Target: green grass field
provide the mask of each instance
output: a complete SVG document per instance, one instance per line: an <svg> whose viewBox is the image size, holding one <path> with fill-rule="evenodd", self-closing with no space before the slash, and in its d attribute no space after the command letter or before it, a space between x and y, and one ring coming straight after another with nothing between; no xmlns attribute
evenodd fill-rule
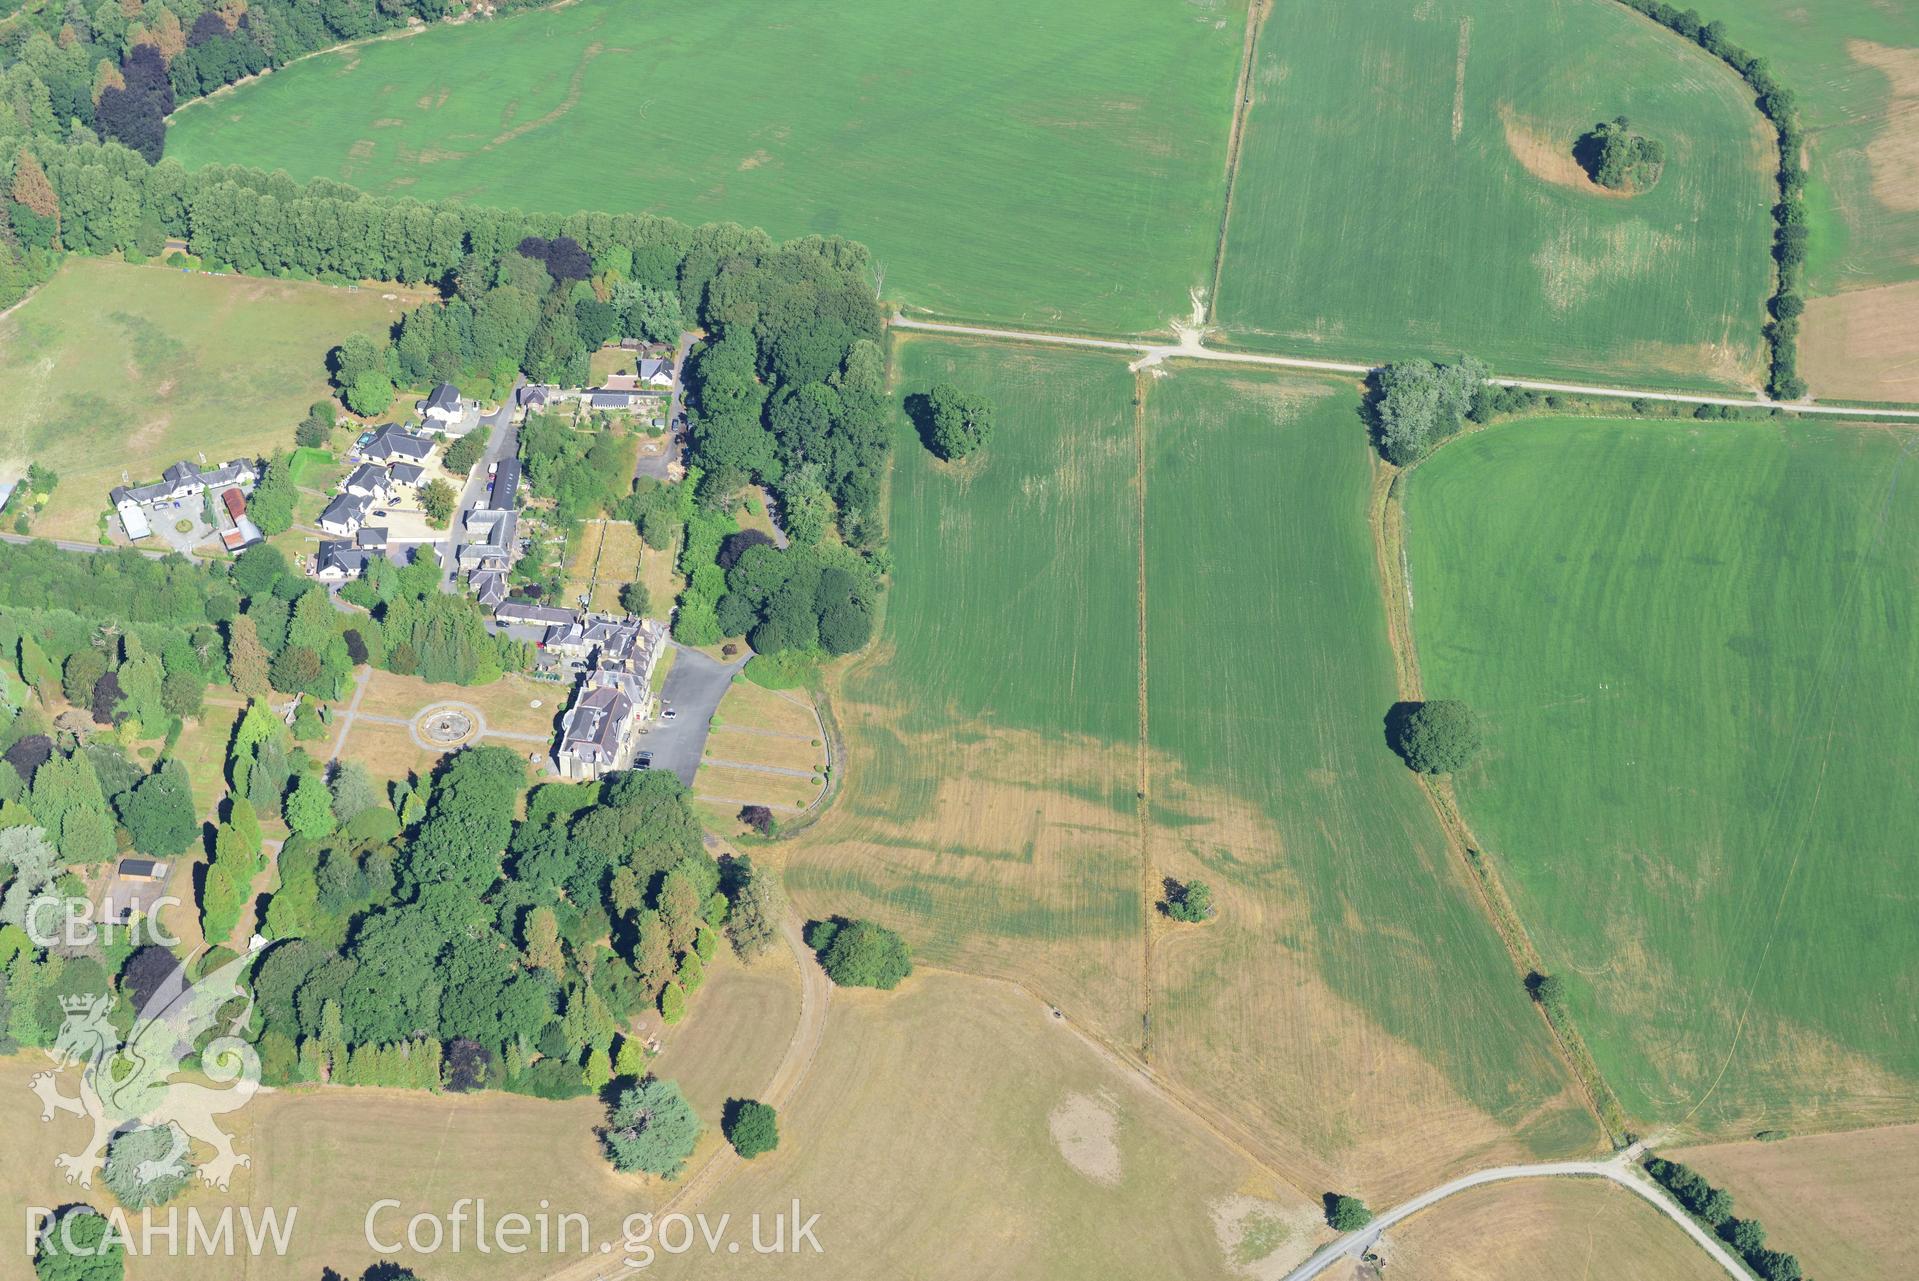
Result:
<svg viewBox="0 0 1919 1281"><path fill-rule="evenodd" d="M1205 368L1179 368L1151 388L1146 419L1149 706L1155 865L1172 875L1208 879L1225 904L1213 926L1175 930L1158 948L1153 1056L1196 1090L1227 1101L1267 1132L1288 1134L1325 1160L1328 1183L1390 1169L1405 1193L1438 1180L1444 1164L1588 1151L1599 1137L1591 1117L1570 1095L1546 1033L1419 789L1383 741L1382 717L1397 695L1367 517L1370 465L1351 384L1242 376Z"/></svg>
<svg viewBox="0 0 1919 1281"><path fill-rule="evenodd" d="M1232 90L1244 34L1245 0L1062 0L1041 7L1005 0L908 7L871 0L826 0L801 6L764 0L690 6L585 0L561 9L451 27L320 56L179 113L168 151L190 165L237 163L341 179L380 193L469 199L529 209L641 211L762 226L775 235L844 234L871 246L891 298L953 314L1093 329L1153 330L1188 312L1187 289L1206 284L1220 218Z"/></svg>
<svg viewBox="0 0 1919 1281"><path fill-rule="evenodd" d="M1575 0L1548 7L1517 0L1431 0L1398 6L1323 5L1282 0L1262 29L1215 318L1236 342L1376 360L1473 352L1504 369L1670 384L1756 386L1761 378L1759 328L1769 284L1770 142L1745 88L1716 60L1609 0ZM1597 120L1623 114L1666 145L1670 158L1655 189L1624 200L1591 186L1570 159L1571 143Z"/></svg>
<svg viewBox="0 0 1919 1281"><path fill-rule="evenodd" d="M1137 1041L1141 1006L1142 871L1134 790L1138 731L1137 526L1133 490L1132 375L1111 357L907 339L893 348L898 384L906 390L946 377L989 391L1002 417L992 451L960 469L934 463L902 421L892 488L893 545L899 569L886 598L887 626L874 654L854 669L834 703L851 748L850 784L789 868L789 881L807 904L842 910L861 903L908 929L927 960L986 972L1020 975L1112 1038Z"/></svg>
<svg viewBox="0 0 1919 1281"><path fill-rule="evenodd" d="M1768 59L1798 96L1802 120L1810 137L1809 207L1813 218L1806 277L1811 291L1822 294L1919 279L1919 171L1913 164L1919 131L1919 10L1872 0L1829 0L1814 6L1794 0L1723 0L1712 7L1726 21L1730 37Z"/></svg>
<svg viewBox="0 0 1919 1281"><path fill-rule="evenodd" d="M213 464L240 454L258 455L291 445L293 427L326 391L325 353L352 331L381 332L399 317L399 306L374 293L238 277L216 277L75 257L0 325L0 382L9 392L0 403L0 460L38 461L60 473L60 485L33 530L37 535L92 541L109 490L126 474L134 483L155 480L167 464L204 455Z"/></svg>
<svg viewBox="0 0 1919 1281"><path fill-rule="evenodd" d="M1407 509L1416 628L1427 695L1466 698L1490 720L1489 752L1457 781L1468 820L1496 858L1550 968L1566 977L1588 1044L1629 1110L1646 1122L1719 1135L1919 1116L1919 954L1910 877L1919 655L1912 591L1919 518L1909 436L1861 426L1647 425L1584 420L1498 427L1449 444L1412 475Z"/></svg>
<svg viewBox="0 0 1919 1281"><path fill-rule="evenodd" d="M1150 1002L1151 1059L1260 1150L1305 1181L1344 1178L1399 1192L1452 1161L1587 1148L1596 1132L1572 1105L1540 1024L1421 798L1385 747L1379 725L1395 694L1365 516L1370 470L1351 385L1240 379L1183 367L1150 387L1140 436L1131 374L1114 357L911 338L895 350L903 390L943 377L987 392L1002 418L985 456L958 468L936 463L903 429L892 490L897 577L879 650L846 679L834 707L852 742L848 790L789 863L789 879L807 910L869 911L905 929L927 961L1016 978L1117 1043L1137 1046ZM1218 888L1225 919L1203 930L1171 933L1148 919L1148 847L1155 876L1202 874ZM1147 743L1141 745L1140 585L1142 527L1147 581ZM1148 983L1143 930L1158 935ZM1135 798L1145 760L1149 821Z"/></svg>

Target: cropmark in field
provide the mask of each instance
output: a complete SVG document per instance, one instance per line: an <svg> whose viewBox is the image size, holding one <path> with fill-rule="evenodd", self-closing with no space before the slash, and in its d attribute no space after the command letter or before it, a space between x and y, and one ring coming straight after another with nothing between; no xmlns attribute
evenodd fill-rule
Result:
<svg viewBox="0 0 1919 1281"><path fill-rule="evenodd" d="M1448 444L1409 476L1408 520L1415 626L1427 695L1465 698L1490 722L1490 750L1456 781L1467 820L1499 866L1550 970L1561 976L1599 1066L1635 1119L1681 1132L1729 1135L1919 1117L1919 951L1910 876L1919 715L1919 625L1911 598L1919 521L1911 435L1870 427L1795 424L1693 425L1547 420L1491 428Z"/></svg>
<svg viewBox="0 0 1919 1281"><path fill-rule="evenodd" d="M1304 1183L1347 1176L1389 1193L1463 1159L1586 1150L1597 1140L1519 983L1416 788L1385 747L1379 724L1395 693L1365 517L1370 471L1352 386L1259 380L1183 368L1145 388L1144 417L1131 401L1142 385L1113 357L909 338L896 349L902 391L947 378L992 397L1002 420L984 456L957 466L936 462L903 431L891 499L899 573L879 651L847 677L835 705L851 745L850 788L797 852L788 872L803 905L870 913L905 929L927 961L1016 979L1113 1044L1146 1056L1216 1123ZM1176 935L1153 916L1161 875L1208 878L1223 900L1220 921Z"/></svg>

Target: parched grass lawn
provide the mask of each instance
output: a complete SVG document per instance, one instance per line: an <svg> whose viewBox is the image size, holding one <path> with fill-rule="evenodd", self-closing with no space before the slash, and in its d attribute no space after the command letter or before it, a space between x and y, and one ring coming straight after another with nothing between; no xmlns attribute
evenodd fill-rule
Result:
<svg viewBox="0 0 1919 1281"><path fill-rule="evenodd" d="M157 479L166 465L204 453L211 464L239 455L259 456L291 445L293 427L326 391L325 353L353 331L383 334L401 310L374 292L238 277L216 277L74 256L38 291L0 324L0 461L38 461L59 473L61 483L33 531L47 537L93 541L108 492L125 475L135 483Z"/></svg>
<svg viewBox="0 0 1919 1281"><path fill-rule="evenodd" d="M716 1124L727 1098L754 1097L773 1077L799 1024L800 976L795 959L783 943L750 967L740 963L724 942L707 970L706 982L689 998L687 1018L661 1032L662 1052L650 1065L654 1075L678 1081L699 1115Z"/></svg>
<svg viewBox="0 0 1919 1281"><path fill-rule="evenodd" d="M1759 332L1769 288L1773 146L1744 86L1722 63L1610 0L1573 0L1546 7L1523 0L1442 0L1381 6L1277 0L1258 49L1215 318L1237 342L1372 360L1472 352L1505 369L1646 383L1756 387L1763 378ZM1573 141L1596 122L1625 113L1670 156L1656 188L1624 200L1594 187L1570 158Z"/></svg>
<svg viewBox="0 0 1919 1281"><path fill-rule="evenodd" d="M797 1099L781 1113L781 1148L742 1166L704 1200L707 1209L747 1213L800 1200L806 1214L818 1212L823 1249L773 1260L701 1251L654 1265L664 1276L823 1278L856 1274L924 1278L1194 1278L1238 1275L1235 1267L1263 1261L1275 1277L1326 1235L1315 1203L1284 1189L1125 1070L1089 1046L1033 999L1006 985L949 974L927 972L892 994L848 989L834 991L822 1048ZM1215 1225L1220 1216L1261 1223L1260 1254L1236 1256L1238 1236Z"/></svg>
<svg viewBox="0 0 1919 1281"><path fill-rule="evenodd" d="M194 1208L212 1226L224 1208L235 1207L235 1237L242 1235L239 1207L296 1215L287 1254L244 1255L244 1272L231 1259L212 1275L270 1281L310 1281L328 1266L355 1277L382 1258L366 1243L364 1222L375 1201L392 1197L404 1208L383 1211L375 1224L387 1241L403 1240L408 1219L419 1212L445 1216L461 1198L486 1198L489 1217L512 1213L567 1212L587 1214L599 1239L616 1239L625 1215L655 1207L670 1194L670 1186L644 1176L618 1176L600 1153L592 1129L603 1120L603 1106L593 1098L551 1102L498 1093L435 1095L414 1091L304 1087L264 1093L218 1121L253 1164L238 1171L228 1193L195 1185L180 1201L180 1248L171 1254L158 1236L153 1256L128 1260L129 1281L199 1281L211 1274L206 1256L185 1251L186 1211ZM19 1232L26 1205L62 1206L77 1198L54 1168L55 1153L78 1150L87 1137L86 1123L69 1116L43 1126L26 1078L48 1064L41 1051L0 1059L11 1158L0 1173L0 1204ZM423 1258L401 1250L399 1259L447 1281L523 1281L535 1256L474 1250L470 1221L464 1247ZM577 1252L541 1258L539 1275L582 1258ZM99 1185L82 1197L103 1208L112 1204L111 1194ZM16 1242L8 1244L9 1259L23 1257Z"/></svg>
<svg viewBox="0 0 1919 1281"><path fill-rule="evenodd" d="M208 816L226 790L224 771L233 728L241 713L241 708L207 704L200 717L186 724L172 754L188 770L197 814Z"/></svg>
<svg viewBox="0 0 1919 1281"><path fill-rule="evenodd" d="M1457 1194L1392 1230L1388 1271L1429 1281L1518 1281L1603 1275L1611 1281L1719 1281L1726 1273L1682 1229L1643 1199L1611 1183L1598 1180L1550 1178L1492 1185Z"/></svg>
<svg viewBox="0 0 1919 1281"><path fill-rule="evenodd" d="M776 810L799 812L813 804L824 790L822 785L815 785L807 778L734 767L703 761L695 776L694 791L697 796L714 800L718 803L732 802L735 810L742 804L764 804Z"/></svg>
<svg viewBox="0 0 1919 1281"><path fill-rule="evenodd" d="M567 569L565 592L567 603L573 605L590 590L590 610L621 615L620 590L631 581L647 581L644 561L664 553L653 553L645 544L631 521L604 519L584 523ZM653 613L662 616L672 603L671 595L653 595Z"/></svg>
<svg viewBox="0 0 1919 1281"><path fill-rule="evenodd" d="M1901 1281L1911 1273L1911 1260L1919 1256L1919 1227L1910 1211L1919 1201L1919 1126L1908 1125L1763 1142L1750 1141L1679 1150L1665 1154L1698 1170L1712 1183L1732 1193L1736 1214L1760 1220L1767 1228L1769 1246L1796 1254L1811 1277L1845 1277L1857 1281Z"/></svg>
<svg viewBox="0 0 1919 1281"><path fill-rule="evenodd" d="M771 690L747 680L735 680L724 697L718 710L723 728L765 730L810 741L820 738L820 728L805 689Z"/></svg>
<svg viewBox="0 0 1919 1281"><path fill-rule="evenodd" d="M823 773L826 766L826 753L823 747L814 745L818 738L757 733L723 726L710 732L705 751L708 758Z"/></svg>
<svg viewBox="0 0 1919 1281"><path fill-rule="evenodd" d="M1881 428L1801 424L1691 425L1545 420L1493 428L1448 444L1408 478L1408 529L1415 624L1427 695L1467 699L1489 722L1489 750L1456 781L1468 821L1500 867L1549 968L1560 975L1601 1069L1637 1119L1687 1132L1726 1135L1919 1117L1919 937L1910 886L1919 713L1919 632L1911 593L1919 544L1919 487L1912 482L1913 437Z"/></svg>
<svg viewBox="0 0 1919 1281"><path fill-rule="evenodd" d="M795 845L787 876L805 910L872 915L904 931L930 963L1015 978L1120 1046L1138 1048L1149 1017L1148 1059L1302 1184L1401 1192L1450 1162L1590 1149L1597 1132L1567 1092L1544 1030L1421 796L1385 747L1379 724L1396 694L1365 515L1371 475L1352 385L1254 379L1179 366L1145 385L1144 419L1135 424L1135 383L1122 358L911 338L895 351L903 386L947 378L990 395L1002 418L986 454L961 467L935 462L902 426L893 481L893 538L899 569L879 645L834 691L849 748L846 793ZM1223 918L1202 930L1174 932L1155 918L1161 876L1199 874L1216 887ZM1146 671L1140 665L1142 553L1146 580ZM1145 931L1158 939L1147 971Z"/></svg>
<svg viewBox="0 0 1919 1281"><path fill-rule="evenodd" d="M409 719L439 702L465 702L480 708L489 729L518 733L543 734L554 730L554 721L567 699L566 686L510 673L487 685L432 684L414 676L404 676L373 669L358 709L362 713Z"/></svg>
<svg viewBox="0 0 1919 1281"><path fill-rule="evenodd" d="M168 151L191 167L224 162L339 179L378 193L536 209L654 212L694 222L734 221L782 236L842 234L870 245L890 297L945 313L1113 330L1157 330L1188 311L1187 290L1208 282L1222 205L1232 95L1245 29L1246 0L1059 0L1040 6L1009 0L909 7L878 0L744 0L692 6L589 0L557 9L453 26L316 57L181 111L169 131Z"/></svg>
<svg viewBox="0 0 1919 1281"><path fill-rule="evenodd" d="M1144 413L1150 826L1153 875L1206 879L1220 901L1219 918L1203 928L1163 926L1155 951L1151 1060L1328 1187L1360 1186L1378 1202L1414 1193L1461 1166L1590 1151L1599 1139L1482 908L1420 790L1385 744L1380 723L1397 694L1367 514L1372 469L1351 383L1237 375L1207 367L1178 366L1150 386Z"/></svg>
<svg viewBox="0 0 1919 1281"><path fill-rule="evenodd" d="M411 776L426 778L442 758L443 754L421 748L414 743L406 727L357 720L348 731L342 750L342 758L360 761L377 779L402 780ZM324 740L330 749L332 740Z"/></svg>

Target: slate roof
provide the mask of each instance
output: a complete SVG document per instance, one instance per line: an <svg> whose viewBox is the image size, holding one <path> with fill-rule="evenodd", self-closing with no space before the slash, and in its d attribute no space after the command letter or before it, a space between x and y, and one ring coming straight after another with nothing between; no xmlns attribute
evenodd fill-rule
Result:
<svg viewBox="0 0 1919 1281"><path fill-rule="evenodd" d="M352 546L342 541L329 541L321 544L316 559L316 572L335 567L350 576L363 572L371 554L363 549Z"/></svg>
<svg viewBox="0 0 1919 1281"><path fill-rule="evenodd" d="M443 382L435 387L422 405L423 409L430 410L438 409L448 411L457 411L460 406L460 393L451 383Z"/></svg>
<svg viewBox="0 0 1919 1281"><path fill-rule="evenodd" d="M343 490L360 489L387 489L393 477L386 467L374 462L365 462L355 469L342 484Z"/></svg>
<svg viewBox="0 0 1919 1281"><path fill-rule="evenodd" d="M397 424L387 424L380 429L361 451L364 457L380 461L389 461L396 457L420 461L429 456L433 447L433 440L408 431Z"/></svg>
<svg viewBox="0 0 1919 1281"><path fill-rule="evenodd" d="M371 508L372 500L368 497L342 493L334 497L320 515L321 525L357 525L364 521Z"/></svg>

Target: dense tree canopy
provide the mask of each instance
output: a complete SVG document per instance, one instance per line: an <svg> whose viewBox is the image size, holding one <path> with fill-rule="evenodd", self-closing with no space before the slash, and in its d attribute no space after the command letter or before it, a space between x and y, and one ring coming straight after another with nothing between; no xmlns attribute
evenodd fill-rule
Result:
<svg viewBox="0 0 1919 1281"><path fill-rule="evenodd" d="M811 923L806 934L807 944L813 948L830 978L839 986L872 987L891 990L912 972L909 948L901 935L869 921L835 919Z"/></svg>
<svg viewBox="0 0 1919 1281"><path fill-rule="evenodd" d="M1463 700L1439 699L1396 708L1390 723L1394 746L1412 770L1430 774L1452 773L1464 768L1478 755L1483 745L1483 730L1477 714Z"/></svg>
<svg viewBox="0 0 1919 1281"><path fill-rule="evenodd" d="M1458 432L1488 374L1485 366L1477 360L1467 356L1452 364L1437 365L1427 360L1402 361L1387 365L1375 374L1371 410L1381 453L1392 463L1405 466L1417 461L1438 444Z"/></svg>
<svg viewBox="0 0 1919 1281"><path fill-rule="evenodd" d="M697 1117L675 1082L651 1078L619 1091L609 1109L603 1141L608 1156L615 1168L624 1172L642 1171L674 1179L680 1173L698 1138L701 1128Z"/></svg>

